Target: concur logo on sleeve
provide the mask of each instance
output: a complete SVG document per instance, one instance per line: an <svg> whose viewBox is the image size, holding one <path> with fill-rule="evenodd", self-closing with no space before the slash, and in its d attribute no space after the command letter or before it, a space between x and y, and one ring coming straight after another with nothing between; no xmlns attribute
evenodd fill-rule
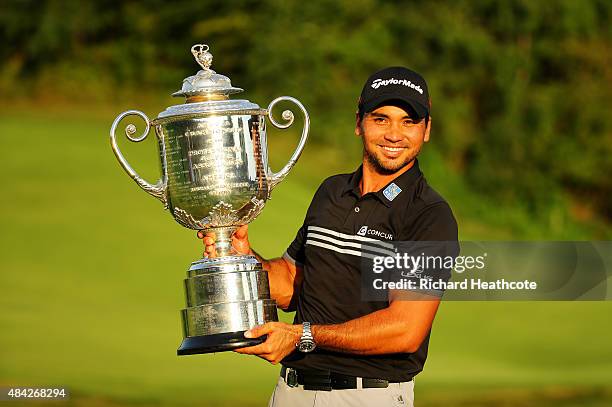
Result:
<svg viewBox="0 0 612 407"><path fill-rule="evenodd" d="M392 78L384 80L379 78L374 80L371 85L372 88L377 89L382 86L395 85L401 85L406 86L413 89L423 95L423 89L418 85L416 85L409 80L403 79L398 79Z"/></svg>

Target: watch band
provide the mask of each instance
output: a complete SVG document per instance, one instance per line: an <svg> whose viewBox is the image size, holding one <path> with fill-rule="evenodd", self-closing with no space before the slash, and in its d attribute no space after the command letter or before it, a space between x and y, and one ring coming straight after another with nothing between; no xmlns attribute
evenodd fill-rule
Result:
<svg viewBox="0 0 612 407"><path fill-rule="evenodd" d="M311 329L311 325L310 322L303 322L303 330L301 340L305 339L314 340Z"/></svg>

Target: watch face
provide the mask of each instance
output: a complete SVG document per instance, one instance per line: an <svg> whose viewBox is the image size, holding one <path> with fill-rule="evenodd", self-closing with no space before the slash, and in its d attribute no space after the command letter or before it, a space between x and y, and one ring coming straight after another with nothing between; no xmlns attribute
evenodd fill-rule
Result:
<svg viewBox="0 0 612 407"><path fill-rule="evenodd" d="M304 340L299 343L299 347L298 348L300 352L308 353L315 349L316 346L314 342L309 340Z"/></svg>

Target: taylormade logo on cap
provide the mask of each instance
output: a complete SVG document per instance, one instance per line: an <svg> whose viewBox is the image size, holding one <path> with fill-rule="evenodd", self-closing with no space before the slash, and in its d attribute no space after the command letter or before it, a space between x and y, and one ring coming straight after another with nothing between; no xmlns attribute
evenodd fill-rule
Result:
<svg viewBox="0 0 612 407"><path fill-rule="evenodd" d="M377 89L382 86L387 86L391 84L396 85L401 85L409 87L415 90L421 94L423 94L423 91L419 85L416 85L409 80L403 79L399 79L391 78L385 80L378 78L373 81L371 85L372 88Z"/></svg>

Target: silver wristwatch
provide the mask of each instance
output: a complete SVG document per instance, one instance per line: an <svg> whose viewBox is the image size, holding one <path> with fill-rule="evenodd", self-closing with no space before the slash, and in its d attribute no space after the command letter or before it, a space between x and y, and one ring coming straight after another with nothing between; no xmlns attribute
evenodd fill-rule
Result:
<svg viewBox="0 0 612 407"><path fill-rule="evenodd" d="M316 348L316 344L313 336L311 331L311 327L309 322L303 322L303 330L302 335L299 341L296 345L297 349L301 352L306 353L312 352Z"/></svg>

